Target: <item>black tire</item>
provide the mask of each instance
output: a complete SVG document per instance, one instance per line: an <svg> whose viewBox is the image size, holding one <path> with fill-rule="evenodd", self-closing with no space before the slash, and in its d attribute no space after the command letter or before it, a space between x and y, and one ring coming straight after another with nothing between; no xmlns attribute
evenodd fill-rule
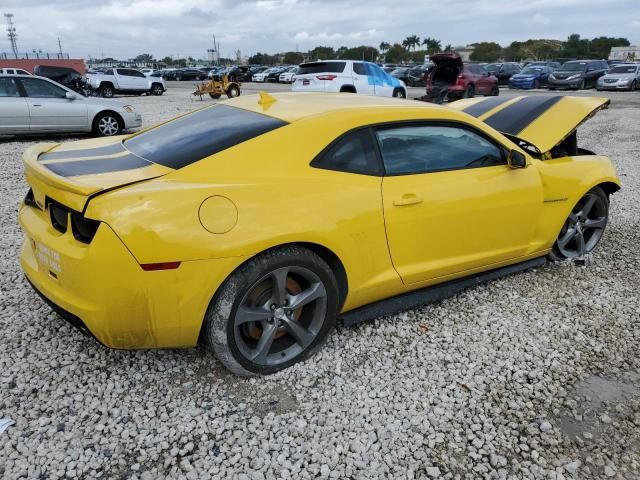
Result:
<svg viewBox="0 0 640 480"><path fill-rule="evenodd" d="M597 245L601 239L608 222L609 210L609 197L601 187L594 187L586 193L574 207L564 224L549 255L549 259L553 261L559 261L571 258L578 258L592 251ZM586 215L582 213L591 199L593 203ZM580 252L580 243L577 238L582 237L582 252ZM575 251L569 246L575 244ZM571 236L572 229L575 233ZM572 240L565 241L568 237Z"/></svg>
<svg viewBox="0 0 640 480"><path fill-rule="evenodd" d="M581 90L585 89L585 80L581 80L577 85L577 90Z"/></svg>
<svg viewBox="0 0 640 480"><path fill-rule="evenodd" d="M114 90L113 86L109 84L105 84L100 87L100 95L104 98L113 98L114 94Z"/></svg>
<svg viewBox="0 0 640 480"><path fill-rule="evenodd" d="M499 96L500 91L498 86L496 85L495 85L491 88L490 95L491 96Z"/></svg>
<svg viewBox="0 0 640 480"><path fill-rule="evenodd" d="M347 86L345 87L343 87L340 89L340 93L350 93L355 94L357 93L355 87Z"/></svg>
<svg viewBox="0 0 640 480"><path fill-rule="evenodd" d="M535 79L533 83L533 89L539 89L540 87L540 81L537 79Z"/></svg>
<svg viewBox="0 0 640 480"><path fill-rule="evenodd" d="M225 281L213 298L208 308L203 326L202 335L206 343L225 367L235 374L246 376L271 374L304 360L317 351L335 327L339 295L336 279L331 269L323 259L313 252L303 247L292 245L269 250L249 260L241 266ZM292 313L284 314L288 300L279 302L275 297L273 285L284 285L287 291L280 298L288 296L293 303L295 297L291 296L289 280L304 283L302 273L313 278L315 283L300 284L298 293L324 288L323 295L308 302ZM266 314L267 318L261 316L259 321L255 317L239 313L241 308ZM289 331L296 331L303 327L305 347ZM250 359L252 353L266 350L263 356L257 355L252 358L262 357L257 361ZM271 331L269 343L260 340ZM247 350L248 344L255 344L255 348ZM283 303L276 308L272 302ZM241 317L245 319L236 324ZM255 296L257 291L262 296Z"/></svg>
<svg viewBox="0 0 640 480"><path fill-rule="evenodd" d="M635 91L637 89L637 85L636 80L633 80L630 87L630 91Z"/></svg>
<svg viewBox="0 0 640 480"><path fill-rule="evenodd" d="M217 93L210 93L209 96L214 99L219 99L221 96L221 94Z"/></svg>
<svg viewBox="0 0 640 480"><path fill-rule="evenodd" d="M463 98L473 98L473 97L475 94L475 89L473 85L469 85L465 90L464 95L463 93Z"/></svg>
<svg viewBox="0 0 640 480"><path fill-rule="evenodd" d="M112 112L102 112L94 118L93 125L93 132L96 136L103 137L113 136L121 134L124 127L122 119L116 114Z"/></svg>
<svg viewBox="0 0 640 480"><path fill-rule="evenodd" d="M164 90L161 84L156 83L152 85L150 93L151 94L155 96L161 96L164 92Z"/></svg>
<svg viewBox="0 0 640 480"><path fill-rule="evenodd" d="M392 95L395 99L396 98L406 99L406 93L404 89L400 88L396 88L393 93Z"/></svg>
<svg viewBox="0 0 640 480"><path fill-rule="evenodd" d="M177 81L181 81L182 79L182 77L178 76L176 76L175 80Z"/></svg>
<svg viewBox="0 0 640 480"><path fill-rule="evenodd" d="M238 86L233 85L228 88L226 93L228 98L234 98L240 96L240 90Z"/></svg>

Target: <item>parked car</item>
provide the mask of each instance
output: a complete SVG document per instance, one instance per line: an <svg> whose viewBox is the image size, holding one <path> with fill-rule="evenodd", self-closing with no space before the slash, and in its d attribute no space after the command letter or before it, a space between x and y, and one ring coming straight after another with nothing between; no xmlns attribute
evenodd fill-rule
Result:
<svg viewBox="0 0 640 480"><path fill-rule="evenodd" d="M405 84L385 71L375 63L349 60L329 60L304 63L300 65L292 86L292 91L343 92L388 97L406 98L407 93Z"/></svg>
<svg viewBox="0 0 640 480"><path fill-rule="evenodd" d="M271 67L264 70L254 74L252 77L252 82L262 83L266 82L269 75L271 73L277 69L277 67Z"/></svg>
<svg viewBox="0 0 640 480"><path fill-rule="evenodd" d="M519 73L512 75L509 81L509 88L516 89L538 89L548 84L548 77L554 70L552 67L540 65L533 65L529 64Z"/></svg>
<svg viewBox="0 0 640 480"><path fill-rule="evenodd" d="M400 66L401 65L388 63L386 64L381 65L381 67L385 72L390 73Z"/></svg>
<svg viewBox="0 0 640 480"><path fill-rule="evenodd" d="M208 73L200 69L192 68L183 68L175 71L175 81L183 81L187 80L191 81L194 80L198 81L203 80L207 77Z"/></svg>
<svg viewBox="0 0 640 480"><path fill-rule="evenodd" d="M286 83L290 84L293 83L294 77L294 76L298 70L299 66L292 66L287 69L279 75L278 82L281 83Z"/></svg>
<svg viewBox="0 0 640 480"><path fill-rule="evenodd" d="M79 72L72 68L56 66L43 65L37 65L34 69L35 75L48 78L84 96L88 96L92 93L92 89L88 84L85 77L82 76Z"/></svg>
<svg viewBox="0 0 640 480"><path fill-rule="evenodd" d="M31 73L23 69L14 67L10 67L6 68L0 68L0 75L11 75L15 74L20 75L31 75Z"/></svg>
<svg viewBox="0 0 640 480"><path fill-rule="evenodd" d="M126 68L114 68L107 71L107 73L87 74L87 82L100 95L106 98L111 98L117 93L141 94L144 93L156 95L162 95L166 90L166 85L163 78L159 77L146 76L138 70Z"/></svg>
<svg viewBox="0 0 640 480"><path fill-rule="evenodd" d="M621 187L612 161L594 153L553 149L608 100L559 96L549 111L549 96L527 97L499 110L495 128L469 117L495 105L492 98L463 100L454 108L431 108L423 104L355 95L328 95L265 94L235 98L182 116L134 135L108 142L85 141L31 146L23 156L26 180L30 188L17 213L24 236L19 262L31 286L62 316L112 349L193 348L201 338L226 369L241 375L271 374L310 357L332 333L339 317L345 327L438 300L485 281L546 264L547 259L581 258L595 249L608 225L610 195ZM502 133L522 130L526 141L540 151L531 153ZM555 150L559 161L543 161L548 153Z"/></svg>
<svg viewBox="0 0 640 480"><path fill-rule="evenodd" d="M550 90L561 89L571 89L578 90L588 88L595 87L599 78L603 76L610 67L605 60L578 60L574 61L568 61L548 76L548 86Z"/></svg>
<svg viewBox="0 0 640 480"><path fill-rule="evenodd" d="M498 85L508 85L510 77L515 74L519 73L522 69L519 63L511 62L505 62L501 63L492 63L488 64L484 67L485 71L494 76L498 79Z"/></svg>
<svg viewBox="0 0 640 480"><path fill-rule="evenodd" d="M249 82L253 81L253 75L262 72L267 69L267 67L257 66L252 66L246 71L245 71L242 78L242 82Z"/></svg>
<svg viewBox="0 0 640 480"><path fill-rule="evenodd" d="M141 127L141 116L132 105L126 105L116 101L83 96L64 86L45 77L20 75L0 75L0 134L36 134L82 132L91 132L97 136L111 136L121 134L124 129Z"/></svg>
<svg viewBox="0 0 640 480"><path fill-rule="evenodd" d="M425 77L426 70L420 67L399 67L395 69L389 74L403 81L407 86L412 87L421 87L426 86L426 82Z"/></svg>
<svg viewBox="0 0 640 480"><path fill-rule="evenodd" d="M560 68L561 64L560 62L554 61L534 61L526 64L525 67L534 66L543 66L550 67L554 70Z"/></svg>
<svg viewBox="0 0 640 480"><path fill-rule="evenodd" d="M143 68L139 70L142 73L146 76L149 76L155 72L156 72L156 70L151 68Z"/></svg>
<svg viewBox="0 0 640 480"><path fill-rule="evenodd" d="M288 66L282 66L278 67L275 67L266 77L266 82L275 83L277 83L279 79L280 74L284 73L288 68L291 68Z"/></svg>
<svg viewBox="0 0 640 480"><path fill-rule="evenodd" d="M496 77L485 71L481 65L472 63L464 63L458 53L439 53L431 56L434 67L427 76L426 101L440 103L446 99L451 100L472 97L477 94L488 95L499 95L498 81Z"/></svg>
<svg viewBox="0 0 640 480"><path fill-rule="evenodd" d="M633 91L640 87L640 64L636 63L631 64L617 64L611 67L606 74L599 78L596 86L597 90L628 90Z"/></svg>

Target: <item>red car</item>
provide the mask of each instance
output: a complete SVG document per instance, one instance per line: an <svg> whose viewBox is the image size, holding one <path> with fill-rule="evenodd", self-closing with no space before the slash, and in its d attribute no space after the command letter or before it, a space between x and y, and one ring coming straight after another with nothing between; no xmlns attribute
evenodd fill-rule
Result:
<svg viewBox="0 0 640 480"><path fill-rule="evenodd" d="M429 57L435 66L427 75L426 100L439 103L447 99L469 98L477 94L499 96L498 79L494 76L489 74L478 64L464 64L458 53L439 53Z"/></svg>

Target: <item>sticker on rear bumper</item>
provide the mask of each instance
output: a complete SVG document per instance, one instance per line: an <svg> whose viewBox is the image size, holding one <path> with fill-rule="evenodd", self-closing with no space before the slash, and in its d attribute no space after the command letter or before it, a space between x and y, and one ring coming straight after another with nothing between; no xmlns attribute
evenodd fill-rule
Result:
<svg viewBox="0 0 640 480"><path fill-rule="evenodd" d="M59 253L36 240L32 240L32 245L34 249L36 258L40 265L48 270L58 274L61 272L61 258Z"/></svg>

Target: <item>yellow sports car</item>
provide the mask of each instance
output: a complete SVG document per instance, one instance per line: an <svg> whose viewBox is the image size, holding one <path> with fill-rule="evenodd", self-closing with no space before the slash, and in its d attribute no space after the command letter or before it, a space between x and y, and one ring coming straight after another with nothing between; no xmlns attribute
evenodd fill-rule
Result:
<svg viewBox="0 0 640 480"><path fill-rule="evenodd" d="M58 313L108 347L125 349L192 347L202 338L227 368L242 375L273 373L307 357L322 344L340 317L347 325L438 299L471 285L555 259L579 257L591 251L601 239L608 219L609 196L621 187L611 160L578 147L576 133L578 125L609 102L604 98L547 96L469 98L444 107L408 101L341 94L263 94L225 101L129 136L34 146L24 153L25 175L30 188L18 215L25 234L20 261L30 283Z"/></svg>

